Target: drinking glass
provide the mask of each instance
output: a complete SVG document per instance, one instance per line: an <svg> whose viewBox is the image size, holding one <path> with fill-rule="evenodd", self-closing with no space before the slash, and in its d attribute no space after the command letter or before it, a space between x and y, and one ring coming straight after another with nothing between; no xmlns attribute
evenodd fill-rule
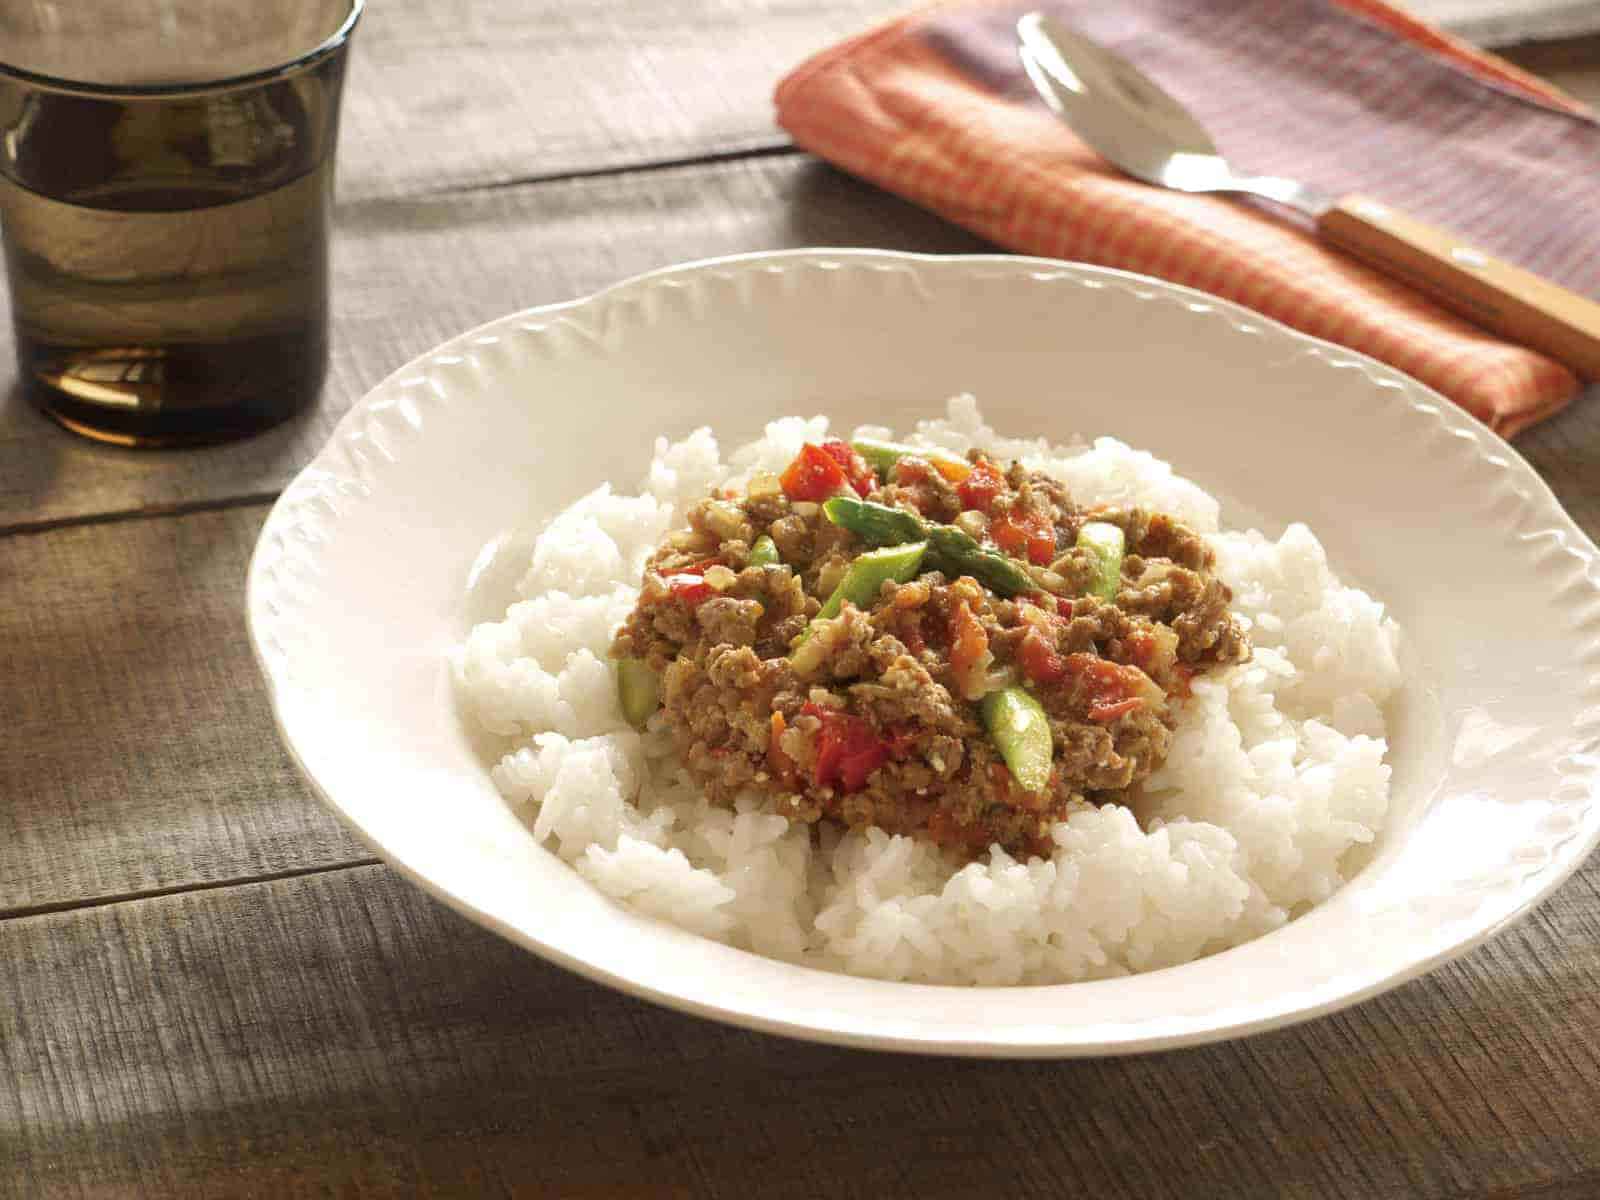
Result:
<svg viewBox="0 0 1600 1200"><path fill-rule="evenodd" d="M31 400L68 430L131 447L216 442L256 432L298 413L316 397L327 369L328 249L334 162L346 51L364 0L18 0L0 5L0 218L21 382Z"/></svg>

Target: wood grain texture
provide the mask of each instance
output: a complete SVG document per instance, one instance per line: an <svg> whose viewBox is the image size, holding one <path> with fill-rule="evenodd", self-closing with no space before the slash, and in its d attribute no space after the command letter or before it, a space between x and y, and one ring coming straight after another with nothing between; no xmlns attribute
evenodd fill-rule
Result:
<svg viewBox="0 0 1600 1200"><path fill-rule="evenodd" d="M266 509L254 506L164 519L89 525L0 539L0 575L9 594L26 600L0 604L0 661L5 731L0 767L0 912L229 880L369 858L367 850L312 797L280 744L244 629L243 586L248 558Z"/></svg>
<svg viewBox="0 0 1600 1200"><path fill-rule="evenodd" d="M0 1006L0 1144L9 1151L0 1189L20 1197L427 1195L874 1197L884 1196L1407 1197L1574 1195L1600 1181L1600 1111L1582 1081L1600 1080L1600 931L1594 867L1496 942L1428 979L1333 1017L1247 1041L1147 1057L1055 1063L1006 1063L892 1056L802 1044L722 1027L631 1000L547 965L446 911L378 866L0 923L0 954L15 1002Z"/></svg>
<svg viewBox="0 0 1600 1200"><path fill-rule="evenodd" d="M0 354L0 528L276 493L316 452L350 404L403 363L456 333L523 307L571 299L637 273L685 260L766 249L814 245L864 246L937 252L970 252L989 248L979 239L913 206L798 154L444 196L347 202L341 206L334 255L332 362L328 384L314 410L281 428L233 446L148 453L100 446L66 434L30 407L17 391L12 357ZM9 310L0 299L0 322L9 327Z"/></svg>
<svg viewBox="0 0 1600 1200"><path fill-rule="evenodd" d="M586 983L465 922L380 867L359 865L365 850L312 801L278 745L242 629L245 562L270 496L311 456L348 404L404 360L469 325L682 259L788 245L865 245L944 252L985 248L968 234L795 154L472 191L478 185L771 145L769 84L803 53L896 7L878 0L664 0L485 6L480 0L381 0L360 33L347 113L332 380L319 410L292 427L232 448L154 456L93 447L59 433L16 399L8 360L0 369L0 1076L0 1197L303 1197L339 1195L794 1196L1372 1197L1573 1200L1600 1195L1600 861L1592 862L1528 918L1431 976L1335 1016L1242 1042L1134 1059L1018 1064L893 1057L789 1042L680 1016ZM1585 529L1600 532L1600 391L1517 442ZM1600 98L1600 38L1517 58L1578 94ZM223 510L6 534L106 514L221 504Z"/></svg>
<svg viewBox="0 0 1600 1200"><path fill-rule="evenodd" d="M909 7L904 0L576 0L499 4L476 0L385 0L370 5L354 40L340 152L341 190L348 198L399 197L788 145L775 122L771 95L778 80L810 54Z"/></svg>

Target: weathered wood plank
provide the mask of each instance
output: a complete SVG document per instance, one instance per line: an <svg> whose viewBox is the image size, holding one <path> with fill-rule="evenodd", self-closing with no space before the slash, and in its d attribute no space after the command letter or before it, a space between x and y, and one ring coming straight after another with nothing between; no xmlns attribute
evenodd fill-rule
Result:
<svg viewBox="0 0 1600 1200"><path fill-rule="evenodd" d="M405 196L788 144L774 120L771 96L778 80L812 53L911 7L902 0L659 0L585 0L488 6L479 0L388 0L370 7L354 43L340 155L343 194L352 198ZM1580 38L1553 50L1513 49L1509 54L1578 94L1593 84L1583 65L1593 63L1595 38Z"/></svg>
<svg viewBox="0 0 1600 1200"><path fill-rule="evenodd" d="M1463 1197L1572 1195L1600 1178L1600 1003L1600 869L1590 868L1529 920L1435 976L1331 1018L1241 1042L1141 1058L1061 1063L992 1063L887 1056L788 1042L679 1016L583 982L466 923L377 866L0 922L0 950L13 1000L0 1008L0 1139L8 1163L0 1189L31 1197L388 1194L786 1196L1138 1195L1144 1197Z"/></svg>
<svg viewBox="0 0 1600 1200"><path fill-rule="evenodd" d="M784 1042L680 1017L586 984L459 920L379 868L361 868L0 921L0 1194L23 1197L392 1194L930 1195L1588 1197L1600 1192L1600 865L1591 864L1531 918L1434 976L1329 1020L1231 1045L1140 1059L1061 1064L994 1064L894 1058ZM242 634L242 573L262 507L0 538L0 705L8 724L0 764L0 908L64 903L304 869L357 857L363 850L309 799L277 745ZM564 298L674 259L783 245L847 244L962 251L978 243L898 202L794 156L399 202L381 196L410 185L381 162L358 167L373 188L346 186L335 375L322 409L297 428L222 451L152 457L96 450L58 434L11 399L0 401L0 526L272 492L321 442L338 411L394 366L454 331L522 305ZM549 37L523 28L551 79L601 51L631 43L611 84L634 114L560 140L576 103L539 108L544 86L489 79L484 93L524 122L547 161L605 161L735 137L753 89L749 47L718 52L731 76L700 80L684 34L747 13L755 39L834 13L847 31L861 20L846 3L699 6L696 14L592 0ZM1600 492L1590 462L1600 416L1593 398L1519 444L1588 529L1600 529ZM539 175L514 143L441 165ZM433 137L458 95L406 118ZM687 73L692 106L673 109L661 84ZM435 34L448 38L461 1L436 8ZM363 44L381 38L380 13L373 5ZM417 41L411 71L434 64ZM497 31L529 16L496 12Z"/></svg>
<svg viewBox="0 0 1600 1200"><path fill-rule="evenodd" d="M0 656L6 735L0 757L0 911L241 878L369 857L366 850L310 794L281 746L247 641L242 600L246 563L266 509L254 506L220 512L92 525L0 538L0 571L9 601L0 605Z"/></svg>
<svg viewBox="0 0 1600 1200"><path fill-rule="evenodd" d="M329 381L315 410L292 423L242 444L157 454L97 446L59 430L20 398L10 352L0 355L0 528L216 499L272 494L313 456L352 401L410 358L479 323L531 305L562 301L676 261L782 247L834 245L949 252L983 250L984 242L914 207L798 154L409 200L370 199L343 204L334 255L334 346ZM0 298L0 325L9 325L7 302Z"/></svg>
<svg viewBox="0 0 1600 1200"><path fill-rule="evenodd" d="M389 0L370 5L353 45L340 152L341 188L349 198L405 196L784 145L789 141L775 123L771 95L780 78L810 54L909 7L901 0L678 0L569 0L489 5L478 0Z"/></svg>

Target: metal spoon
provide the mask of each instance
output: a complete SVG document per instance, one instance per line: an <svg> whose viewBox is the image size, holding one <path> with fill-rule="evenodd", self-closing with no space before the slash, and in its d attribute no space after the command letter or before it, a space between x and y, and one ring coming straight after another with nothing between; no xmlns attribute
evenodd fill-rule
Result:
<svg viewBox="0 0 1600 1200"><path fill-rule="evenodd" d="M1600 304L1467 245L1454 236L1359 195L1330 199L1292 179L1237 174L1190 112L1126 60L1039 12L1026 14L1017 24L1020 58L1040 97L1090 146L1118 168L1142 181L1185 192L1248 193L1289 206L1314 219L1320 237L1416 288L1475 323L1545 353L1589 379L1600 379Z"/></svg>

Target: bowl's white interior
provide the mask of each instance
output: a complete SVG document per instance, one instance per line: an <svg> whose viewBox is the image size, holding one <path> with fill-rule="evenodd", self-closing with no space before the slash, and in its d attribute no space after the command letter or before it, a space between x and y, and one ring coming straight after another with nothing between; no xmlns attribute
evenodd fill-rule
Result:
<svg viewBox="0 0 1600 1200"><path fill-rule="evenodd" d="M633 281L585 302L498 321L405 368L367 397L271 515L251 570L250 621L286 740L318 791L403 870L466 913L554 960L646 996L753 1026L854 1043L975 1053L1066 1054L1170 1045L1263 1028L1334 1007L1426 969L1537 901L1580 861L1598 835L1591 775L1600 610L1591 546L1504 443L1411 380L1198 294L1109 271L1012 258L933 259L866 252L810 252L702 264ZM537 522L603 480L636 490L655 438L710 424L730 448L777 414L827 412L841 428L868 421L904 429L958 391L974 391L997 429L1061 439L1106 433L1155 452L1224 500L1224 523L1277 533L1292 519L1312 526L1341 574L1385 600L1407 635L1408 684L1392 709L1393 818L1370 863L1334 898L1273 935L1194 964L1131 978L1050 988L956 989L881 983L811 971L732 950L621 911L536 844L501 802L455 712L444 654L474 621L499 615Z"/></svg>

